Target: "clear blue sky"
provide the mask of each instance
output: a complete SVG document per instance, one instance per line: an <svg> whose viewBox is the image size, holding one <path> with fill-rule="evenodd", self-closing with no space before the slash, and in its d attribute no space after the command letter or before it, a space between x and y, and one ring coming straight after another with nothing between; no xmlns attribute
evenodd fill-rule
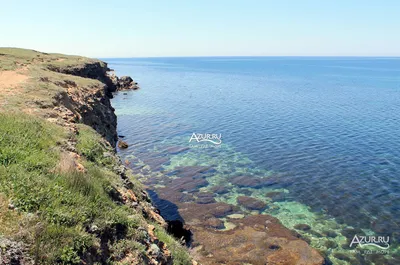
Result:
<svg viewBox="0 0 400 265"><path fill-rule="evenodd" d="M118 0L114 1L66 0L54 1L34 0L0 0L0 46L7 46L29 48L50 52L57 52L95 57L177 56L278 55L291 55L400 56L400 0L339 0L333 1L289 0L243 0L239 1L231 0Z"/></svg>

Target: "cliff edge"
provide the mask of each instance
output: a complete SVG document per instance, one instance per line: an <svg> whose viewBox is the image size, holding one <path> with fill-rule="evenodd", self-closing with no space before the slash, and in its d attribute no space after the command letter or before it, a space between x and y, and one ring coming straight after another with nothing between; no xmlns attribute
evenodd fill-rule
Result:
<svg viewBox="0 0 400 265"><path fill-rule="evenodd" d="M166 223L152 205L148 196L140 184L115 154L115 146L118 139L116 131L117 119L109 100L115 90L138 89L137 83L128 77L119 78L101 61L84 57L45 53L29 50L10 48L0 48L0 146L0 264L193 264L184 246L165 232Z"/></svg>

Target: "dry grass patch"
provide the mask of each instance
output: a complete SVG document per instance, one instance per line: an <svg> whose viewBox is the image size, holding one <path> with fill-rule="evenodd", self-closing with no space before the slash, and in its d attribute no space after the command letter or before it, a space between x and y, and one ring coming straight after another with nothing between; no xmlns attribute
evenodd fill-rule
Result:
<svg viewBox="0 0 400 265"><path fill-rule="evenodd" d="M22 219L22 215L17 212L8 208L9 203L7 199L2 195L0 193L0 236L9 236L14 235L19 232L19 228L16 224L20 223Z"/></svg>

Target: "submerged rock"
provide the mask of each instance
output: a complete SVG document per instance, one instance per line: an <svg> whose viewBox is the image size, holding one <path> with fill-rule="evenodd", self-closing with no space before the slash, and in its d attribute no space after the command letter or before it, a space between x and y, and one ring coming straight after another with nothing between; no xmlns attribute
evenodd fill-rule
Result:
<svg viewBox="0 0 400 265"><path fill-rule="evenodd" d="M208 219L204 222L204 226L216 229L221 229L225 228L224 223L223 221L217 218L213 217Z"/></svg>
<svg viewBox="0 0 400 265"><path fill-rule="evenodd" d="M275 179L271 178L260 178L252 176L237 176L232 178L231 177L230 181L232 184L237 186L241 188L260 188L276 184L277 182Z"/></svg>
<svg viewBox="0 0 400 265"><path fill-rule="evenodd" d="M124 141L120 140L118 143L118 148L123 149L125 149L129 147L128 143L127 143Z"/></svg>
<svg viewBox="0 0 400 265"><path fill-rule="evenodd" d="M298 224L293 227L298 230L307 231L311 230L311 227L309 225L305 224Z"/></svg>
<svg viewBox="0 0 400 265"><path fill-rule="evenodd" d="M202 174L203 173L208 172L213 169L212 168L211 166L185 166L181 167L177 167L172 171L167 174L172 175L174 175L181 178L200 177Z"/></svg>
<svg viewBox="0 0 400 265"><path fill-rule="evenodd" d="M144 163L150 166L152 170L157 171L155 170L160 170L162 169L162 165L165 164L169 163L170 159L169 158L164 156L165 157L154 156L150 156L142 159Z"/></svg>
<svg viewBox="0 0 400 265"><path fill-rule="evenodd" d="M202 204L207 204L216 202L214 198L214 197L213 193L207 192L201 192L196 194L197 198L196 202Z"/></svg>
<svg viewBox="0 0 400 265"><path fill-rule="evenodd" d="M225 194L229 192L229 189L227 187L219 185L220 186L213 186L215 187L211 188L211 192L213 192L217 194Z"/></svg>
<svg viewBox="0 0 400 265"><path fill-rule="evenodd" d="M301 264L320 265L324 263L323 257L315 250L311 248L308 244L294 236L291 231L282 226L276 218L266 215L255 215L246 217L243 219L230 220L234 225L232 229L226 231L207 228L197 225L192 226L194 237L193 239L196 244L202 246L195 254L201 257L199 260L203 265L220 264L251 264L255 265L276 264L284 264L288 265Z"/></svg>
<svg viewBox="0 0 400 265"><path fill-rule="evenodd" d="M181 192L190 188L195 188L207 181L199 174L197 169L203 172L203 167L189 170L185 169L179 177L168 181L163 188L157 189L157 194L164 200L174 204L185 223L192 233L191 246L196 246L193 251L201 264L251 264L255 265L276 264L302 264L321 265L324 261L323 257L315 250L310 247L304 240L298 237L296 233L286 228L274 217L267 215L246 216L241 213L240 207L222 202L215 202L204 204L193 202L182 202L182 197L187 196L191 197L192 194ZM263 209L268 205L257 199L245 196L237 200L250 209ZM211 198L215 195L210 192L197 192L192 195L198 198ZM215 191L225 190L224 186L210 190ZM228 222L224 222L218 218L227 218Z"/></svg>
<svg viewBox="0 0 400 265"><path fill-rule="evenodd" d="M225 203L219 202L215 202L217 203L204 204L188 203L184 205L178 205L182 207L180 207L179 211L185 221L189 224L193 224L193 220L196 224L197 223L212 217L220 218L230 214L234 212L234 206Z"/></svg>
<svg viewBox="0 0 400 265"><path fill-rule="evenodd" d="M285 193L280 191L270 191L272 192L267 192L265 195L265 196L270 198L274 201L281 201L285 200Z"/></svg>
<svg viewBox="0 0 400 265"><path fill-rule="evenodd" d="M259 210L261 211L268 207L267 206L263 201L250 197L246 196L239 196L237 199L238 204L250 210Z"/></svg>
<svg viewBox="0 0 400 265"><path fill-rule="evenodd" d="M333 256L338 259L341 260L349 262L351 261L351 258L345 254L341 253L334 253Z"/></svg>
<svg viewBox="0 0 400 265"><path fill-rule="evenodd" d="M186 151L190 149L189 147L176 146L172 146L167 148L163 151L169 154L176 154Z"/></svg>
<svg viewBox="0 0 400 265"><path fill-rule="evenodd" d="M336 232L332 231L323 231L323 233L326 237L333 238L337 237L338 236Z"/></svg>
<svg viewBox="0 0 400 265"><path fill-rule="evenodd" d="M325 247L329 249L333 249L338 247L338 244L336 242L328 240L329 241L326 241L324 245L325 245Z"/></svg>
<svg viewBox="0 0 400 265"><path fill-rule="evenodd" d="M206 179L200 178L180 178L182 179L177 179L171 182L170 184L172 185L171 187L176 190L183 192L184 191L192 192L196 191L200 188L208 185L208 181Z"/></svg>

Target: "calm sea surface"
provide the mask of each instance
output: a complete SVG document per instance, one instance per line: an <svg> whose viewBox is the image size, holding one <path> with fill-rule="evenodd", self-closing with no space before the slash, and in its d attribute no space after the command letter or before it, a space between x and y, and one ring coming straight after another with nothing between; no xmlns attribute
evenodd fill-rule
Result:
<svg viewBox="0 0 400 265"><path fill-rule="evenodd" d="M236 197L244 194L262 199L271 205L265 212L279 218L286 227L293 228L299 223L311 226L313 233L299 231L310 238L311 245L325 251L334 264L347 264L348 260L334 253L349 253L348 241L354 234L379 235L390 236L391 245L385 257L394 257L399 250L398 244L400 232L400 58L315 58L275 57L212 57L198 58L106 59L110 67L116 70L118 75L130 75L140 84L141 90L117 94L112 103L118 115L118 130L132 146L119 154L128 159L134 156L140 158L169 146L192 147L186 151L168 155L167 159L156 171L172 171L176 166L209 165L214 167L215 173L207 179L211 185L226 185L231 192L219 196L217 200L236 203ZM271 183L262 187L250 188L236 186L228 179L243 174L251 178L271 178ZM205 146L189 141L193 133L200 134L222 134L222 143L218 148L210 142L202 142ZM274 201L264 195L269 192L278 192L285 195ZM329 240L336 243L326 246L326 230L335 232Z"/></svg>

